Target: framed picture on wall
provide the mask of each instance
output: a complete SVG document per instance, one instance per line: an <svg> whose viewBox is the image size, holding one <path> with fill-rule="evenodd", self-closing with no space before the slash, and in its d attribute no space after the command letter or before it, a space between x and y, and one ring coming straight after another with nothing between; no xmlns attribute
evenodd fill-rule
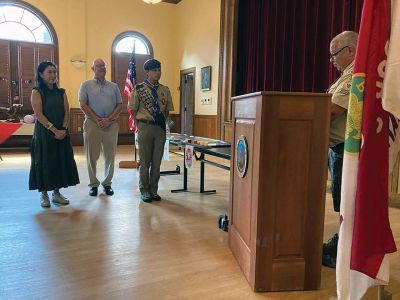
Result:
<svg viewBox="0 0 400 300"><path fill-rule="evenodd" d="M207 91L205 90L211 90L211 66L201 67L201 90Z"/></svg>

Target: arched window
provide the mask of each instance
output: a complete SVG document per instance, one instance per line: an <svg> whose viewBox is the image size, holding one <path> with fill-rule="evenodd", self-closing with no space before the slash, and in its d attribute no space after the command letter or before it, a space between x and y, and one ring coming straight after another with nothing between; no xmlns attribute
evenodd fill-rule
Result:
<svg viewBox="0 0 400 300"><path fill-rule="evenodd" d="M153 49L149 40L143 35L134 31L128 31L120 34L115 38L112 47L112 80L118 85L123 96L123 105L126 106L127 99L123 94L129 62L132 54L133 48L135 48L137 82L142 82L145 78L145 73L143 70L143 64L148 59L153 58Z"/></svg>
<svg viewBox="0 0 400 300"><path fill-rule="evenodd" d="M32 112L30 97L31 92L35 79L35 72L39 63L44 60L49 60L58 63L57 43L57 37L53 27L47 18L39 11L34 7L27 3L19 0L0 2L0 106L5 107L18 107L21 111L20 115ZM0 114L0 118L5 117Z"/></svg>
<svg viewBox="0 0 400 300"><path fill-rule="evenodd" d="M135 36L127 36L118 41L115 47L115 52L118 53L127 53L131 54L133 50L134 46L135 48L135 53L138 54L149 55L150 53L149 47L146 42L145 42L141 39Z"/></svg>
<svg viewBox="0 0 400 300"><path fill-rule="evenodd" d="M49 44L53 44L53 39L47 25L35 14L25 8L13 5L0 6L0 39L14 40L31 42Z"/></svg>

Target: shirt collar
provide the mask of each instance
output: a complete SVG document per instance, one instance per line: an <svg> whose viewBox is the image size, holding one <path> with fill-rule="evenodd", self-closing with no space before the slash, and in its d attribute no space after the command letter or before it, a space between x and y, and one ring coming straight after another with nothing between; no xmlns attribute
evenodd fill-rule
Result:
<svg viewBox="0 0 400 300"><path fill-rule="evenodd" d="M157 83L153 85L151 82L146 79L144 82L150 87L157 89L159 87L159 83L157 81Z"/></svg>
<svg viewBox="0 0 400 300"><path fill-rule="evenodd" d="M96 83L101 85L105 85L107 80L106 79L103 81L101 81L95 77L92 78L96 81Z"/></svg>
<svg viewBox="0 0 400 300"><path fill-rule="evenodd" d="M349 73L349 72L351 73L353 69L354 65L354 59L344 70L342 73L343 74Z"/></svg>

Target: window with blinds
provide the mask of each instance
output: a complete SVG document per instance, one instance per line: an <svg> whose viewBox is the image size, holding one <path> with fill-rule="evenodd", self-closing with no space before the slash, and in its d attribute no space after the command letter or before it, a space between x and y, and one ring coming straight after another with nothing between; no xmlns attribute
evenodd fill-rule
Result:
<svg viewBox="0 0 400 300"><path fill-rule="evenodd" d="M3 112L7 109L11 109L18 106L20 117L33 111L31 106L30 99L31 91L34 85L36 68L41 61L45 60L49 60L57 64L57 40L55 32L52 26L46 17L32 6L19 1L15 3L10 1L5 4L0 4L0 106ZM4 114L0 114L0 118L4 118Z"/></svg>

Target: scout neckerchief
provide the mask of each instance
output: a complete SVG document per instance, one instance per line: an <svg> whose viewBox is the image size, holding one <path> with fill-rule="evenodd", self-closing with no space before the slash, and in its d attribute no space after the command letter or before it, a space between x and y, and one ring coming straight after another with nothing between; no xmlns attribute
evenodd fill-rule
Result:
<svg viewBox="0 0 400 300"><path fill-rule="evenodd" d="M160 111L160 107L158 101L158 97L157 92L158 84L157 86L153 86L148 80L146 80L142 83L145 85L150 89L150 93L146 88L139 88L137 91L140 98L149 112L153 117L155 119L158 113L159 115Z"/></svg>

